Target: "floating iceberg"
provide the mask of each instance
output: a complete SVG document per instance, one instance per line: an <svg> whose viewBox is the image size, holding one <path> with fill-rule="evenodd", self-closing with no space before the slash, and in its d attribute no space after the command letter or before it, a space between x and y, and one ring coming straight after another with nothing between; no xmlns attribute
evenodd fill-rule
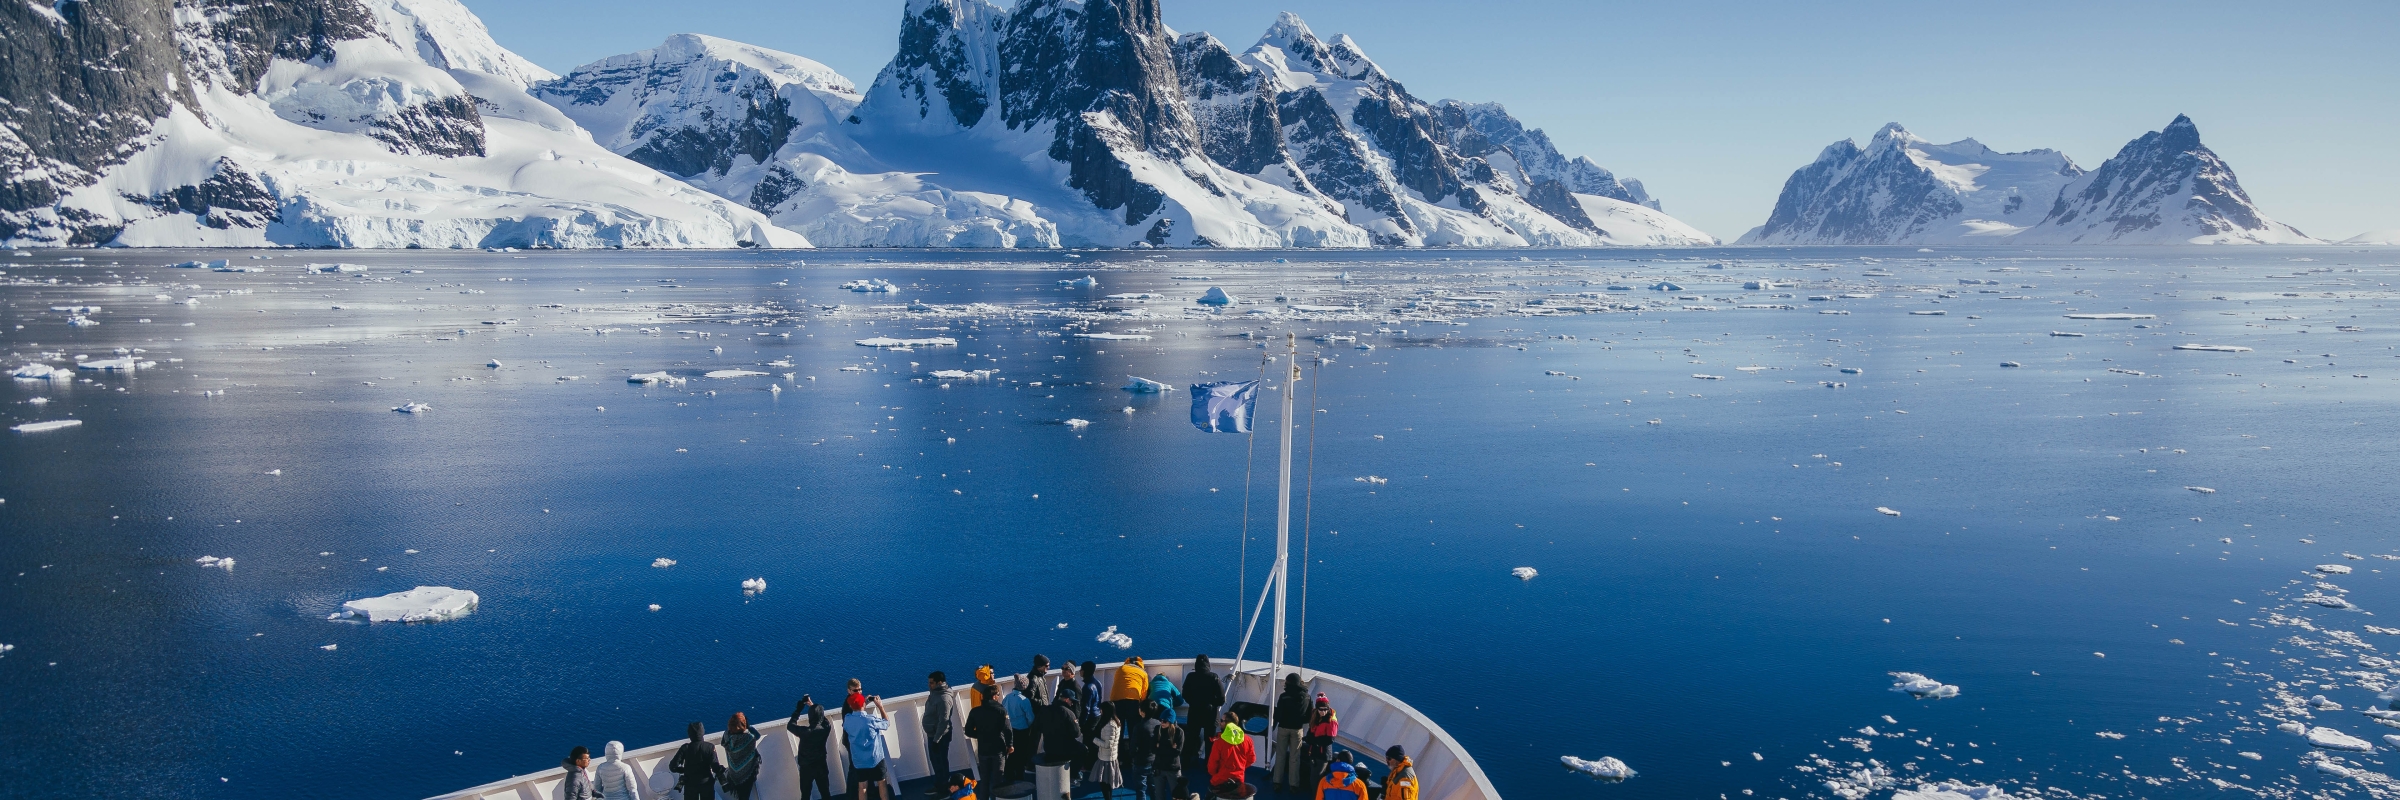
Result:
<svg viewBox="0 0 2400 800"><path fill-rule="evenodd" d="M52 379L65 379L70 374L65 371L55 369L47 365L36 363L28 363L11 371L10 376L14 378L33 380Z"/></svg>
<svg viewBox="0 0 2400 800"><path fill-rule="evenodd" d="M1920 784L1916 789L1901 789L1894 793L1893 800L2015 800L1996 786L1972 785L1946 781L1938 784Z"/></svg>
<svg viewBox="0 0 2400 800"><path fill-rule="evenodd" d="M422 413L429 410L430 406L425 403L413 401L408 401L401 405L391 408L395 412L413 414Z"/></svg>
<svg viewBox="0 0 2400 800"><path fill-rule="evenodd" d="M1195 302L1206 305L1223 306L1234 304L1237 300L1220 288L1212 286Z"/></svg>
<svg viewBox="0 0 2400 800"><path fill-rule="evenodd" d="M1901 512L1888 507L1878 506L1875 510L1879 513L1887 516L1896 517L1902 516Z"/></svg>
<svg viewBox="0 0 2400 800"><path fill-rule="evenodd" d="M1636 772L1622 761L1614 757L1603 757L1596 760L1586 760L1572 756L1560 756L1560 762L1568 769L1596 778L1608 780L1622 780L1635 776Z"/></svg>
<svg viewBox="0 0 2400 800"><path fill-rule="evenodd" d="M1957 696L1959 692L1959 687L1942 683L1923 675L1909 672L1895 672L1889 674L1896 680L1890 691L1906 693L1918 698L1946 699Z"/></svg>
<svg viewBox="0 0 2400 800"><path fill-rule="evenodd" d="M2157 319L2156 315L2148 314L2124 313L2069 313L2064 315L2066 319L2123 321Z"/></svg>
<svg viewBox="0 0 2400 800"><path fill-rule="evenodd" d="M82 420L76 419L62 419L57 420L27 423L12 426L11 430L21 433L37 433L58 430L82 425Z"/></svg>
<svg viewBox="0 0 2400 800"><path fill-rule="evenodd" d="M1117 626L1110 625L1096 637L1096 641L1113 646L1121 650L1130 649L1132 641L1128 635L1119 632Z"/></svg>
<svg viewBox="0 0 2400 800"><path fill-rule="evenodd" d="M704 374L705 377L713 379L726 379L731 378L765 376L769 373L759 371L743 369L714 370Z"/></svg>
<svg viewBox="0 0 2400 800"><path fill-rule="evenodd" d="M1172 391L1172 386L1164 383L1136 376L1129 376L1130 382L1122 388L1126 391L1137 393L1166 393Z"/></svg>
<svg viewBox="0 0 2400 800"><path fill-rule="evenodd" d="M235 565L235 558L221 558L205 555L194 562L200 566L210 568L219 568L229 572L233 570Z"/></svg>
<svg viewBox="0 0 2400 800"><path fill-rule="evenodd" d="M1090 425L1090 421L1078 418L1070 418L1061 423L1072 429L1080 430Z"/></svg>
<svg viewBox="0 0 2400 800"><path fill-rule="evenodd" d="M861 293L876 292L896 292L898 287L888 281L877 279L862 279L852 281L842 284L839 288Z"/></svg>
<svg viewBox="0 0 2400 800"><path fill-rule="evenodd" d="M155 366L155 362L149 361L138 361L134 356L124 356L119 358L86 360L77 364L78 369L108 371L127 371Z"/></svg>
<svg viewBox="0 0 2400 800"><path fill-rule="evenodd" d="M1923 316L1946 316L1947 310L1917 310L1908 312L1912 315Z"/></svg>
<svg viewBox="0 0 2400 800"><path fill-rule="evenodd" d="M1651 290L1672 292L1679 291L1684 291L1684 287L1671 282L1662 281L1654 284L1649 287Z"/></svg>
<svg viewBox="0 0 2400 800"><path fill-rule="evenodd" d="M1744 283L1742 287L1746 290L1772 290L1780 287L1774 282L1767 280L1752 280Z"/></svg>
<svg viewBox="0 0 2400 800"><path fill-rule="evenodd" d="M652 562L651 566L655 568L668 568L676 565L678 562L673 559L662 557L658 557Z"/></svg>
<svg viewBox="0 0 2400 800"><path fill-rule="evenodd" d="M1523 566L1511 569L1511 575L1522 580L1529 580L1539 576L1537 569L1527 566Z"/></svg>
<svg viewBox="0 0 2400 800"><path fill-rule="evenodd" d="M2324 565L2317 565L2314 569L2319 572L2330 574L2349 574L2353 572L2353 568L2346 565L2334 564L2328 564Z"/></svg>
<svg viewBox="0 0 2400 800"><path fill-rule="evenodd" d="M967 370L948 369L934 371L928 374L933 378L952 380L983 379L995 374L997 370Z"/></svg>
<svg viewBox="0 0 2400 800"><path fill-rule="evenodd" d="M340 618L365 618L373 622L425 622L455 619L473 612L480 600L475 592L440 586L421 586L410 590L377 597L345 602Z"/></svg>
<svg viewBox="0 0 2400 800"><path fill-rule="evenodd" d="M2202 486L2185 486L2184 488L2193 492L2205 494L2211 494L2216 493L2216 489Z"/></svg>
<svg viewBox="0 0 2400 800"><path fill-rule="evenodd" d="M687 380L662 371L654 372L631 375L627 378L628 383L646 385L683 385Z"/></svg>
<svg viewBox="0 0 2400 800"><path fill-rule="evenodd" d="M1059 280L1057 284L1063 288L1073 288L1088 289L1097 287L1096 279L1088 275L1079 279Z"/></svg>
<svg viewBox="0 0 2400 800"><path fill-rule="evenodd" d="M742 591L747 595L756 595L765 591L767 585L763 577L755 577L757 578L746 579L741 582Z"/></svg>
<svg viewBox="0 0 2400 800"><path fill-rule="evenodd" d="M2241 346L2194 344L2178 344L2172 349L2190 351L2223 352L2235 353L2251 352L2252 348Z"/></svg>
<svg viewBox="0 0 2400 800"><path fill-rule="evenodd" d="M1146 334L1124 334L1104 332L1098 333L1080 333L1074 334L1075 338L1102 340L1148 340L1153 338Z"/></svg>

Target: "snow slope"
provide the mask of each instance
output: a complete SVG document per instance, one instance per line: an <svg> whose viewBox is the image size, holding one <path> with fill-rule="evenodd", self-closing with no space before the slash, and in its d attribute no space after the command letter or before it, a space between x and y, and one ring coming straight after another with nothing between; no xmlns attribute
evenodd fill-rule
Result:
<svg viewBox="0 0 2400 800"><path fill-rule="evenodd" d="M1577 193L1573 197L1597 229L1604 245L1652 247L1701 246L1720 244L1716 238L1654 208L1608 197Z"/></svg>
<svg viewBox="0 0 2400 800"><path fill-rule="evenodd" d="M2011 239L2015 242L2037 243L2212 244L2295 244L2320 242L2292 227L2270 219L2256 208L2227 164L2201 142L2196 126L2187 116L2179 115L2165 128L2136 138L2098 168L2064 187L2039 225Z"/></svg>
<svg viewBox="0 0 2400 800"><path fill-rule="evenodd" d="M1767 223L1742 237L1742 244L1908 244L1976 242L2011 236L2040 222L2060 189L2084 172L2060 152L2044 149L2013 153L1995 152L1972 138L1939 145L1917 137L1895 122L1884 126L1863 149L1848 139L1826 147L1814 163L1795 172L1788 180Z"/></svg>
<svg viewBox="0 0 2400 800"><path fill-rule="evenodd" d="M2391 245L2400 245L2400 228L2369 231L2347 239L2341 240L2343 244Z"/></svg>
<svg viewBox="0 0 2400 800"><path fill-rule="evenodd" d="M553 247L657 247L808 246L804 236L775 227L761 214L685 185L599 147L573 121L526 94L527 86L552 76L495 44L477 19L454 0L335 0L321 5L323 16L288 21L330 39L316 56L302 60L259 52L237 24L246 20L197 7L178 8L175 35L189 79L186 97L124 148L131 155L62 193L43 224L23 226L7 237L11 246L66 244L77 238L126 246ZM313 6L277 9L304 15Z"/></svg>

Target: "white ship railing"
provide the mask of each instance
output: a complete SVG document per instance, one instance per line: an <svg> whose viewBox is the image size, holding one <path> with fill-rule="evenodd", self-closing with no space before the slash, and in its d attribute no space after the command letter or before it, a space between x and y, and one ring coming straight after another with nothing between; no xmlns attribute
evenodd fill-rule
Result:
<svg viewBox="0 0 2400 800"><path fill-rule="evenodd" d="M1401 745L1417 767L1423 800L1499 800L1495 789L1470 754L1431 720L1407 704L1373 687L1331 674L1300 670L1312 693L1325 693L1340 715L1339 745L1379 761L1389 746ZM913 780L931 775L921 719L928 693L920 692L882 701L893 722L886 736L894 779ZM794 736L785 730L788 719L753 721L762 738L758 745L760 773L753 800L797 800L801 797ZM439 796L432 800L559 800L564 769L554 768ZM676 777L666 769L682 740L627 751L623 757L642 780L642 800L667 797ZM953 733L949 760L954 769L971 770L976 762L970 741L961 730L971 692L964 686L954 686L951 693ZM1267 703L1271 698L1266 664L1250 661L1228 688L1228 702ZM827 741L827 763L835 793L846 793L847 754L841 746L841 710L827 709L835 732ZM1151 674L1168 676L1180 689L1193 662L1187 659L1146 662ZM1116 665L1099 666L1101 686L1111 686ZM1267 737L1253 736L1252 740L1263 752ZM598 742L590 742L596 763L600 760ZM720 730L706 737L713 743L722 739ZM1000 678L1003 687L1013 685L1013 676Z"/></svg>

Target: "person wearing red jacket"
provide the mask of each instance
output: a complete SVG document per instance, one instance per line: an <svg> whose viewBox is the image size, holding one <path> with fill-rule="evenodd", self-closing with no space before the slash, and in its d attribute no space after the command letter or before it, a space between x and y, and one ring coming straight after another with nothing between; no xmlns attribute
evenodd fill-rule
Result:
<svg viewBox="0 0 2400 800"><path fill-rule="evenodd" d="M1246 784L1246 772L1256 760L1255 749L1237 722L1226 722L1212 744L1207 761L1208 780L1215 795L1221 798L1239 798L1251 796L1252 792Z"/></svg>

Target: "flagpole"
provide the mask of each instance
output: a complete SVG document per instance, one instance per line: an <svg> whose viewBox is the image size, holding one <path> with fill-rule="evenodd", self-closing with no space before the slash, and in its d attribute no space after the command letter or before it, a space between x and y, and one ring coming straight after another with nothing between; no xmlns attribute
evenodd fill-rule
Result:
<svg viewBox="0 0 2400 800"><path fill-rule="evenodd" d="M1273 731L1273 719L1280 696L1279 686L1286 642L1286 587L1288 583L1289 508L1291 496L1291 467L1294 429L1293 420L1295 386L1301 375L1297 355L1297 333L1287 331L1286 380L1281 393L1281 444L1278 501L1276 559L1273 574L1276 610L1271 648L1272 664L1268 678L1267 692L1270 699L1269 731ZM1268 763L1283 755L1274 752L1273 737L1268 737Z"/></svg>

